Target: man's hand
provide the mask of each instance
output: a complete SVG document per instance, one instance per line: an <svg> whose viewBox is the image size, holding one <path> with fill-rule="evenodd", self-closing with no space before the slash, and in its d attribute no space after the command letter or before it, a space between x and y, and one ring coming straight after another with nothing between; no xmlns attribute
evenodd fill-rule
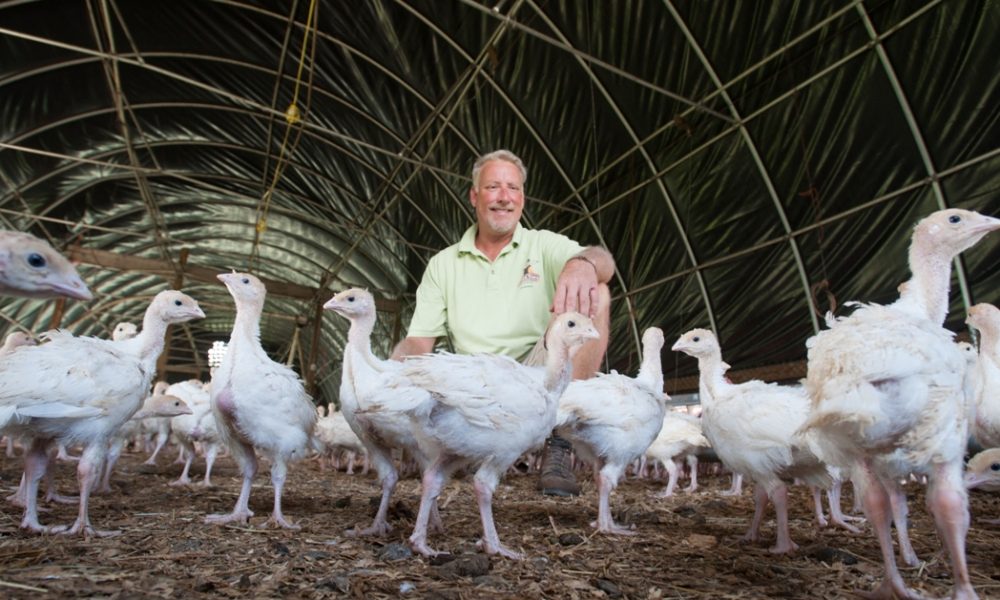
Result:
<svg viewBox="0 0 1000 600"><path fill-rule="evenodd" d="M597 298L597 287L599 282L597 268L593 262L588 259L575 258L567 261L558 279L554 298L550 310L557 315L569 311L577 311L592 318L595 314Z"/></svg>

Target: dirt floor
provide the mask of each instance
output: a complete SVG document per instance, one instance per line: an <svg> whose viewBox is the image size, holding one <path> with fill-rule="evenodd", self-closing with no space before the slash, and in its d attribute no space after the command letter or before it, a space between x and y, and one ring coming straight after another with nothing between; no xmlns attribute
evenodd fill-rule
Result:
<svg viewBox="0 0 1000 600"><path fill-rule="evenodd" d="M588 524L596 515L595 486L586 482L582 498L548 499L534 491L535 475L507 475L496 493L494 508L502 542L526 554L524 561L487 557L475 549L481 526L468 480L452 482L442 495L441 508L448 534L431 538L432 547L452 553L448 562L411 555L405 545L418 503L419 480L410 477L400 483L391 517L395 530L385 539L355 540L341 534L347 527L368 522L378 496L374 477L321 471L312 460L291 467L284 502L285 515L303 527L298 531L203 525L204 514L231 510L239 488L235 467L229 458L221 458L213 475L217 488L168 486L181 470L164 457L158 467L143 466L139 454L125 454L113 482L115 493L94 498L91 513L95 527L123 530L119 537L98 539L32 535L18 529L22 511L4 502L0 511L0 598L179 598L224 597L363 598L801 598L853 598L855 589L871 590L880 578L879 549L867 526L862 535L814 527L807 489L796 488L791 495L793 538L801 548L791 556L771 556L766 549L773 543L773 514L763 527L764 542L740 544L752 513L752 494L748 488L737 498L719 495L729 484L728 476L702 476L700 491L662 500L650 497L663 483L628 478L611 498L618 521L634 525L637 535L629 537L594 536ZM1000 517L1000 496L972 493L973 526L968 539L968 556L974 585L983 598L1000 598L1000 527L975 522L978 516ZM922 566L903 571L908 584L931 596L947 596L952 579L924 505L922 487L910 484L911 535ZM252 494L253 526L265 522L273 496L266 473L260 474ZM1 459L0 490L10 493L19 479L20 459ZM56 505L40 516L44 524L67 524L75 517L75 507ZM72 465L58 464L59 491L70 493L76 482ZM198 460L192 475L199 476L204 465ZM850 507L850 489L845 490L844 507Z"/></svg>

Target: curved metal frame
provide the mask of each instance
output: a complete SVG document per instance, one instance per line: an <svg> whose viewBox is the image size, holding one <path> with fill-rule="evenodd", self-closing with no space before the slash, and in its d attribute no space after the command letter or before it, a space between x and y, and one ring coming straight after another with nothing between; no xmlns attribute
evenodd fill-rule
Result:
<svg viewBox="0 0 1000 600"><path fill-rule="evenodd" d="M872 42L875 51L893 90L910 130L927 174L931 181L930 186L939 209L943 209L949 206L940 183L940 176L935 167L922 132L917 122L901 84L880 38L863 4L858 3L856 7L857 11ZM964 264L958 256L953 260L961 295L966 313L972 304L972 300Z"/></svg>
<svg viewBox="0 0 1000 600"><path fill-rule="evenodd" d="M178 172L164 172L149 172L146 176L155 177L180 178L204 188L215 190L228 196L242 196L253 202L253 197L239 194L231 190L216 187L206 181L208 179L218 179L240 183L245 183L250 181L220 174L203 174L196 178L188 176L181 177ZM74 188L71 193L62 195L57 199L60 203L68 200L91 187L115 179L130 179L130 175L126 174L108 175L99 180L92 180ZM273 212L316 226L336 225L333 221L319 221L307 215L280 207L275 207ZM32 214L30 218L49 220L83 228L93 228L99 230L117 231L102 226L101 221L85 224L74 223L59 219L54 219L43 214ZM294 239L304 239L289 230L277 230ZM364 252L360 255L370 263L378 265L378 261ZM404 271L413 280L415 275L403 264ZM239 202L232 200L222 201L235 206L241 206ZM384 269L380 269L387 279L392 279ZM376 243L382 245L384 241L374 237ZM298 197L290 192L283 192L284 195ZM395 290L393 294L402 294L404 290ZM346 238L340 238L344 245L348 245ZM182 204L198 204L193 200ZM242 150L253 150L246 147L237 147ZM358 265L357 270L361 272L365 271ZM118 153L122 149L115 149L112 153ZM388 254L393 255L391 250L385 249ZM331 236L338 237L336 233L330 232ZM7 209L0 209L1 212Z"/></svg>
<svg viewBox="0 0 1000 600"><path fill-rule="evenodd" d="M221 188L216 188L203 179L218 179L253 185L252 180L233 177L229 175L208 173L196 176L175 171L161 171L142 169L134 165L129 166L112 163L107 164L120 167L126 171L144 170L148 176L162 176L180 179L228 195L242 196L237 191ZM197 146L220 147L235 151L264 155L264 152L253 147L201 140L170 140L164 141L146 142L151 147L160 147L191 144ZM28 190L50 178L77 167L80 163L70 163L25 183L19 188L21 191ZM333 187L353 196L354 192L340 185L334 180L306 165L301 165L296 161L291 161L297 168L321 180L325 180ZM43 217L59 205L67 201L87 187L76 187L69 193L65 193L52 199L51 204L38 214ZM283 190L280 194L298 199L304 204L314 201L295 192ZM382 221L383 225L400 234L400 241L414 249L394 224L388 221ZM116 148L103 151L94 155L105 158L118 154L124 149ZM292 210L274 206L273 210L295 216L300 214ZM337 213L335 206L315 204L316 206L329 212ZM403 268L413 280L418 280L402 261L400 261ZM338 225L334 219L328 222L334 228L348 228L347 225ZM376 237L372 240L379 245L384 246L384 241ZM305 221L313 220L304 214L301 215ZM152 108L162 107L163 103L156 103ZM249 200L257 201L252 196L244 195ZM104 179L112 179L119 176L109 176ZM65 156L68 161L75 157ZM4 201L0 197L0 206ZM423 256L415 252L422 260ZM179 105L171 103L171 107ZM361 200L355 196L356 202ZM431 218L424 213L426 219ZM100 183L94 180L93 184Z"/></svg>
<svg viewBox="0 0 1000 600"><path fill-rule="evenodd" d="M821 331L817 317L818 312L812 294L808 274L805 268L798 245L794 237L788 236L792 229L771 177L763 163L756 145L729 94L723 87L722 82L703 50L673 4L672 0L664 0L665 5L679 27L707 73L717 88L739 128L739 132L752 156L755 165L767 189L768 193L788 240L794 259L809 310L809 316L815 333ZM714 319L711 319L713 331L719 337Z"/></svg>
<svg viewBox="0 0 1000 600"><path fill-rule="evenodd" d="M281 234L305 244L298 252L285 246L280 248L319 268L325 280L332 279L361 263L371 263L359 269L369 281L380 275L392 282L400 272L409 284L420 280L411 269L408 259L414 257L425 262L427 254L436 249L409 242L402 230L385 217L387 211L401 200L419 214L419 218L445 245L453 242L413 193L419 176L426 170L429 174L428 187L441 186L445 203L451 203L462 213L471 217L470 208L455 182L469 180L467 175L436 167L426 162L446 134L454 136L456 146L467 148L471 154L477 150L455 118L462 103L468 99L469 92L477 82L485 82L514 115L513 120L538 146L555 175L567 185L568 193L561 201L553 202L540 199L536 201L567 217L568 224L561 223L562 231L586 223L603 242L603 235L598 219L602 212L627 200L633 191L655 183L658 188L649 190L651 199L660 196L668 209L681 238L691 267L627 290L621 273L616 274L622 287L621 295L630 305L635 295L672 280L692 275L696 277L712 329L717 331L711 295L703 275L705 269L746 256L762 249L787 244L793 255L801 284L805 292L814 332L819 328L809 282L809 277L799 248L798 237L823 225L848 218L869 207L894 200L909 192L928 186L938 206L947 207L948 200L941 184L942 179L1000 155L1000 148L993 149L962 163L939 170L932 159L924 134L911 109L909 100L883 45L887 38L943 2L934 0L910 11L891 27L882 32L877 31L862 0L851 0L835 9L805 31L726 82L720 79L711 61L687 25L673 0L664 0L665 8L682 31L690 48L714 85L714 90L700 98L689 98L639 77L573 46L567 34L547 16L535 0L521 0L494 8L472 0L460 0L462 6L479 15L495 21L495 28L485 34L486 40L474 55L465 51L457 38L434 23L432 16L423 14L407 0L394 0L395 5L418 19L455 54L450 55L458 74L436 101L424 96L387 65L379 64L374 56L334 35L320 31L317 35L350 56L352 65L369 66L392 84L397 85L419 114L421 106L427 109L419 126L408 132L395 132L391 118L378 119L378 115L364 111L364 106L336 93L334 89L318 85L313 90L349 111L353 119L363 119L363 127L374 128L386 135L378 140L393 140L399 148L386 148L314 123L303 124L304 132L321 149L329 148L338 154L337 159L362 168L379 187L373 198L359 198L360 192L337 180L335 175L325 175L308 164L297 163L302 173L317 182L301 188L291 188L280 192L287 198L287 205L274 208L291 220L304 222L304 227L321 227L345 245L346 251L343 256L331 258L332 252L324 253L310 237L291 230L280 230ZM225 148L235 156L244 153L265 157L265 165L272 160L271 126L285 114L276 108L275 93L269 106L235 92L203 82L149 62L153 58L202 59L213 63L234 65L274 77L274 91L293 78L283 71L284 60L280 60L276 69L222 56L161 52L140 54L133 43L133 52L118 53L114 45L113 31L118 32L110 23L109 0L93 0L89 8L103 7L103 27L96 22L92 26L99 49L85 48L0 27L0 36L7 35L49 45L74 53L53 63L10 74L0 82L0 89L16 82L29 81L33 76L94 63L104 63L107 82L113 100L108 106L47 123L33 124L31 128L1 142L0 149L50 156L68 162L43 175L31 174L30 180L13 185L4 172L2 180L12 191L0 196L0 220L17 220L21 217L37 219L46 235L45 222L75 225L50 215L64 203L74 199L91 185L80 185L70 190L62 190L53 198L34 198L23 194L35 187L88 164L121 171L102 177L92 185L109 180L134 180L145 207L164 234L169 234L164 225L171 221L155 215L163 204L150 195L164 192L149 187L146 178L165 177L176 179L178 188L186 184L235 198L230 203L234 206L251 206L259 200L251 193L226 189L217 182L225 182L249 190L260 189L261 181L238 175L164 171L158 168L145 168L135 153L145 147L154 164L159 167L154 150L184 144L209 148ZM769 113L779 104L860 56L869 56L868 51L874 51L894 93L922 161L927 178L910 183L851 208L829 216L822 221L797 229L792 228L771 177L761 157L759 141L751 136L748 125L755 119ZM626 148L597 170L576 181L561 165L552 144L539 129L534 127L517 98L484 68L492 45L511 31L523 33L572 58L617 117L618 124L629 139ZM690 162L697 154L733 134L738 134L750 152L756 168L765 185L784 234L707 261L699 261L687 237L687 232L664 180L664 176ZM670 164L657 165L645 146L675 125L668 121L641 140L620 108L611 90L601 82L601 72L610 73L685 105L685 112L700 111L720 120L721 132ZM766 64L788 54L789 50L838 19L853 13L858 14L868 36L868 43L853 49L848 48L830 63L742 117L728 90L738 82L757 72ZM143 134L138 113L146 108L191 106L267 118L268 134L261 139L263 149L256 144L223 143L211 140L152 140ZM119 134L124 139L124 146L78 157L22 147L19 142L41 133L84 121L91 116L116 114ZM146 103L133 106L125 97L117 71L122 64L145 70L181 83L177 93L182 94L187 85L211 94L213 101L192 103ZM584 201L583 192L617 165L631 158L645 162L644 177L629 189L601 201L592 211ZM305 24L295 19L296 7L282 14L238 0L215 0L220 4L282 22L285 34L282 55L287 52L289 39L293 31L301 31ZM360 210L355 217L345 219L337 203L317 203L300 190L324 190L326 185L370 210ZM136 235L133 231L119 230L102 225L142 210L142 204L114 214L102 211L94 222L86 225L94 230L123 235ZM956 261L960 288L966 308L972 303L964 263ZM399 257L376 231L388 231L397 236L409 256ZM162 235L143 236L137 246L167 248L168 240ZM717 98L725 102L728 114L710 109L708 105ZM320 333L324 341L337 338L339 328L325 328ZM638 327L634 311L629 310L628 316L638 348ZM43 313L21 304L11 311L18 314L29 310L34 318ZM382 268L382 261L372 257L380 254L391 257L393 268ZM15 0L4 7L30 4L32 0ZM517 13L525 5L533 11L529 18ZM132 43L130 32L118 14L125 37ZM127 164L113 162L115 158L127 154ZM253 95L253 89L235 86L237 90ZM98 278L102 284L112 280L112 276ZM107 36L108 46L101 45L102 35ZM546 26L535 29L534 25L542 22ZM0 314L6 319L8 312L5 308ZM314 254L308 251L310 246L319 251ZM34 206L40 206L40 212L33 213ZM403 298L406 289L396 292ZM255 142L260 138L255 134L250 141ZM19 201L24 210L16 210ZM101 304L92 309L100 310Z"/></svg>
<svg viewBox="0 0 1000 600"><path fill-rule="evenodd" d="M591 85L601 93L607 104L618 117L620 126L634 142L638 143L638 136L625 117L621 109L610 93L591 69L588 63L577 57L580 66L590 79ZM657 180L659 191L672 217L689 260L697 265L697 259L687 236L687 232L680 220L673 198L661 180ZM616 276L625 296L628 307L627 313L632 332L636 355L642 356L641 336L627 285L616 268ZM703 276L699 270L695 275L710 323L715 329L715 318L710 297ZM576 196L585 210L585 217L596 231L599 238L604 243L603 235L591 213L579 193L582 188L573 186ZM532 2L533 6L540 17L552 30L557 32L563 44L572 47L569 41L554 23ZM648 168L655 173L656 169L652 158L644 148L640 147L640 152Z"/></svg>

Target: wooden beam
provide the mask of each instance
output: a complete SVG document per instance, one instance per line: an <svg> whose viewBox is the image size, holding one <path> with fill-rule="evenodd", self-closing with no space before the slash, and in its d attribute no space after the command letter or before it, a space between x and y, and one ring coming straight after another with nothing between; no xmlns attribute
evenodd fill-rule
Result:
<svg viewBox="0 0 1000 600"><path fill-rule="evenodd" d="M172 345L172 331L173 325L168 325L166 329L164 346L158 359L157 366L157 372L165 372L168 363ZM184 275L183 270L189 255L189 248L182 248L179 259L179 265L180 269L175 276L172 287L175 290L182 290L184 283Z"/></svg>
<svg viewBox="0 0 1000 600"><path fill-rule="evenodd" d="M699 387L699 377L696 375L677 378L665 379L664 384L664 391L670 395L675 395L681 393L686 393L697 392Z"/></svg>
<svg viewBox="0 0 1000 600"><path fill-rule="evenodd" d="M73 245L68 248L67 253L71 261L120 271L136 271L164 276L174 275L175 271L168 261L132 256L122 255L107 251ZM316 297L325 302L333 294L330 290L260 277L269 294L300 299L310 300ZM180 265L182 275L192 280L212 284L219 283L217 276L221 271L196 265L185 264ZM400 302L396 300L375 298L376 308L380 311L394 313L400 312Z"/></svg>
<svg viewBox="0 0 1000 600"><path fill-rule="evenodd" d="M401 312L396 312L394 317L391 335L391 351L395 349L401 338L402 334L402 319Z"/></svg>
<svg viewBox="0 0 1000 600"><path fill-rule="evenodd" d="M314 398L316 397L317 387L317 383L316 372L318 368L317 361L319 342L322 331L323 310L322 301L318 301L315 307L314 324L307 361L301 365L301 370L305 376L305 386L308 393ZM300 331L304 330L306 323L298 324L297 322L296 326Z"/></svg>
<svg viewBox="0 0 1000 600"><path fill-rule="evenodd" d="M204 370L196 365L184 365L172 364L166 366L163 370L158 372L161 376L166 373L177 373L188 374L200 379Z"/></svg>
<svg viewBox="0 0 1000 600"><path fill-rule="evenodd" d="M62 319L65 311L66 297L59 297L55 302L52 316L50 320L48 329L58 329L61 325Z"/></svg>

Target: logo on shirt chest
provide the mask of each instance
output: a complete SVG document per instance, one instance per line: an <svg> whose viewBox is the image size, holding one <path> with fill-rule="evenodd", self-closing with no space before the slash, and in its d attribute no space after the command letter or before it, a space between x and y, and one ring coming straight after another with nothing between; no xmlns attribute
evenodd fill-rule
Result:
<svg viewBox="0 0 1000 600"><path fill-rule="evenodd" d="M524 287L536 283L541 280L541 275L529 259L522 272L522 275L519 287Z"/></svg>

